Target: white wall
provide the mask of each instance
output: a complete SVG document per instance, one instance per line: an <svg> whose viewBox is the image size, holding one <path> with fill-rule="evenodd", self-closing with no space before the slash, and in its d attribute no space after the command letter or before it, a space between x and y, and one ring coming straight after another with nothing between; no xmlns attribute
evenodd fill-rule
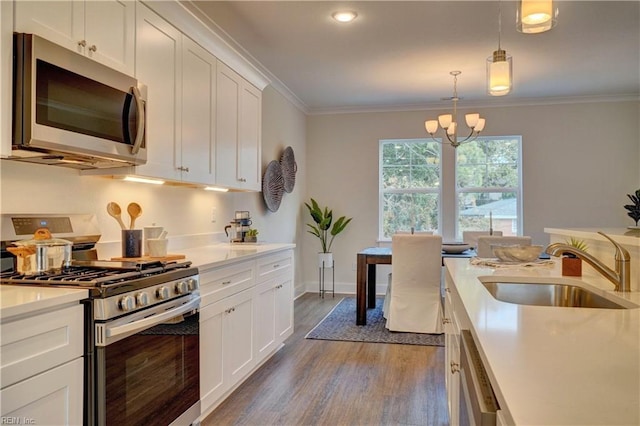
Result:
<svg viewBox="0 0 640 426"><path fill-rule="evenodd" d="M543 229L547 227L617 227L631 224L622 206L626 203L626 194L640 188L640 157L639 102L628 101L490 108L476 108L488 120L484 135L523 135L523 204L524 234L532 236L535 243L546 244L550 241ZM410 111L406 112L362 113L309 116L307 137L308 195L333 208L335 215L354 216L353 223L337 238L333 249L336 262L336 284L355 290L355 269L356 253L362 248L376 245L378 220L378 140L390 138L425 138L424 120L443 111ZM316 252L319 246L317 239L307 234L303 240L304 278L312 289L317 283ZM461 110L460 115L471 111ZM308 221L306 210L304 220Z"/></svg>
<svg viewBox="0 0 640 426"><path fill-rule="evenodd" d="M305 186L304 173L298 173L296 185L292 193L284 195L280 208L276 213L267 211L261 193L217 193L175 186L159 186L127 182L101 177L79 175L77 171L58 167L28 164L2 160L0 164L0 212L6 213L96 213L102 234L101 242L120 241L120 229L116 221L106 213L106 204L111 201L119 203L122 208L126 224L129 220L125 210L129 202L135 201L141 204L143 213L136 223L138 228L154 223L165 227L171 236L178 236L224 232L224 226L234 217L234 210L250 210L253 220L253 226L260 231L259 240L274 242L296 243L299 233L298 226L301 200ZM300 170L305 170L305 115L268 86L263 93L262 165L264 170L269 161L279 158L285 146L292 146ZM296 284L300 283L301 268L297 264L296 273ZM212 209L216 209L217 222L211 223ZM299 247L296 251L296 259L300 260Z"/></svg>

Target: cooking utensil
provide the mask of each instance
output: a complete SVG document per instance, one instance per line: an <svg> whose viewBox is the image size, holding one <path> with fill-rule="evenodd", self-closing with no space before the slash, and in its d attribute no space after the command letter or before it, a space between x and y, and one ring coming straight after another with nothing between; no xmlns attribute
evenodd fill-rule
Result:
<svg viewBox="0 0 640 426"><path fill-rule="evenodd" d="M16 268L19 273L28 274L47 272L69 266L71 261L72 242L64 239L53 238L50 232L47 228L39 228L35 231L33 239L19 241L15 242L15 247L11 246L6 249L18 257Z"/></svg>
<svg viewBox="0 0 640 426"><path fill-rule="evenodd" d="M128 205L127 210L129 214L131 219L130 224L130 228L128 229L134 229L135 222L137 218L141 216L142 212L142 208L141 207L138 203L133 202Z"/></svg>
<svg viewBox="0 0 640 426"><path fill-rule="evenodd" d="M119 205L117 203L113 202L109 202L107 206L107 211L109 215L116 219L116 220L119 224L120 225L122 230L126 230L126 227L122 220L121 215L121 209Z"/></svg>

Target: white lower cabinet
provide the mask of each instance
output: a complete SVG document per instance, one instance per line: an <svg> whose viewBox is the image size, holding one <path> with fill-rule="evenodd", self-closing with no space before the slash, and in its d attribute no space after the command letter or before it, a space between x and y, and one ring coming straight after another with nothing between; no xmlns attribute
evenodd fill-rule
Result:
<svg viewBox="0 0 640 426"><path fill-rule="evenodd" d="M0 404L3 423L22 424L39 424L78 425L83 423L83 357L84 319L82 306L78 304L72 306L20 318L14 320L2 318L0 332L2 336L1 345L1 379Z"/></svg>
<svg viewBox="0 0 640 426"><path fill-rule="evenodd" d="M445 380L447 391L447 395L450 425L459 425L460 378L460 326L455 307L455 300L456 296L455 289L450 280L446 276L445 281L445 295L444 316L443 320L445 333Z"/></svg>
<svg viewBox="0 0 640 426"><path fill-rule="evenodd" d="M233 390L282 345L283 341L293 333L293 253L291 249L281 252L206 270L201 273L200 344L201 406L204 417L223 401ZM259 272L278 271L274 275Z"/></svg>

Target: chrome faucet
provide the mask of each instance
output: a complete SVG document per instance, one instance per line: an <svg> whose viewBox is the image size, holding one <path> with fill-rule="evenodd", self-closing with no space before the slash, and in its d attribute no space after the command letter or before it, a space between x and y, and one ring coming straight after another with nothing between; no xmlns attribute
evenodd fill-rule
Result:
<svg viewBox="0 0 640 426"><path fill-rule="evenodd" d="M591 255L581 250L566 244L558 243L550 244L545 251L548 254L555 256L560 256L564 253L570 253L582 259L590 265L615 285L615 291L622 292L630 292L630 256L627 250L607 235L602 232L597 233L608 239L616 248L615 257L615 271L606 266L602 262Z"/></svg>

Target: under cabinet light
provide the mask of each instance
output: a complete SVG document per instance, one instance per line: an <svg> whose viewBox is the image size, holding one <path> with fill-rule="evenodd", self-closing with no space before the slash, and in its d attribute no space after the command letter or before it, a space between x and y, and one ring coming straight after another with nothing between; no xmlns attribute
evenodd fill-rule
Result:
<svg viewBox="0 0 640 426"><path fill-rule="evenodd" d="M161 185L165 183L165 181L156 179L144 178L137 177L133 176L125 176L123 180L125 181L143 183L159 185Z"/></svg>
<svg viewBox="0 0 640 426"><path fill-rule="evenodd" d="M210 186L206 186L208 187L204 187L204 190L222 192L227 192L229 191L228 188L216 187Z"/></svg>
<svg viewBox="0 0 640 426"><path fill-rule="evenodd" d="M353 11L340 11L332 14L332 17L337 21L343 23L347 23L352 21L357 17L357 13Z"/></svg>

